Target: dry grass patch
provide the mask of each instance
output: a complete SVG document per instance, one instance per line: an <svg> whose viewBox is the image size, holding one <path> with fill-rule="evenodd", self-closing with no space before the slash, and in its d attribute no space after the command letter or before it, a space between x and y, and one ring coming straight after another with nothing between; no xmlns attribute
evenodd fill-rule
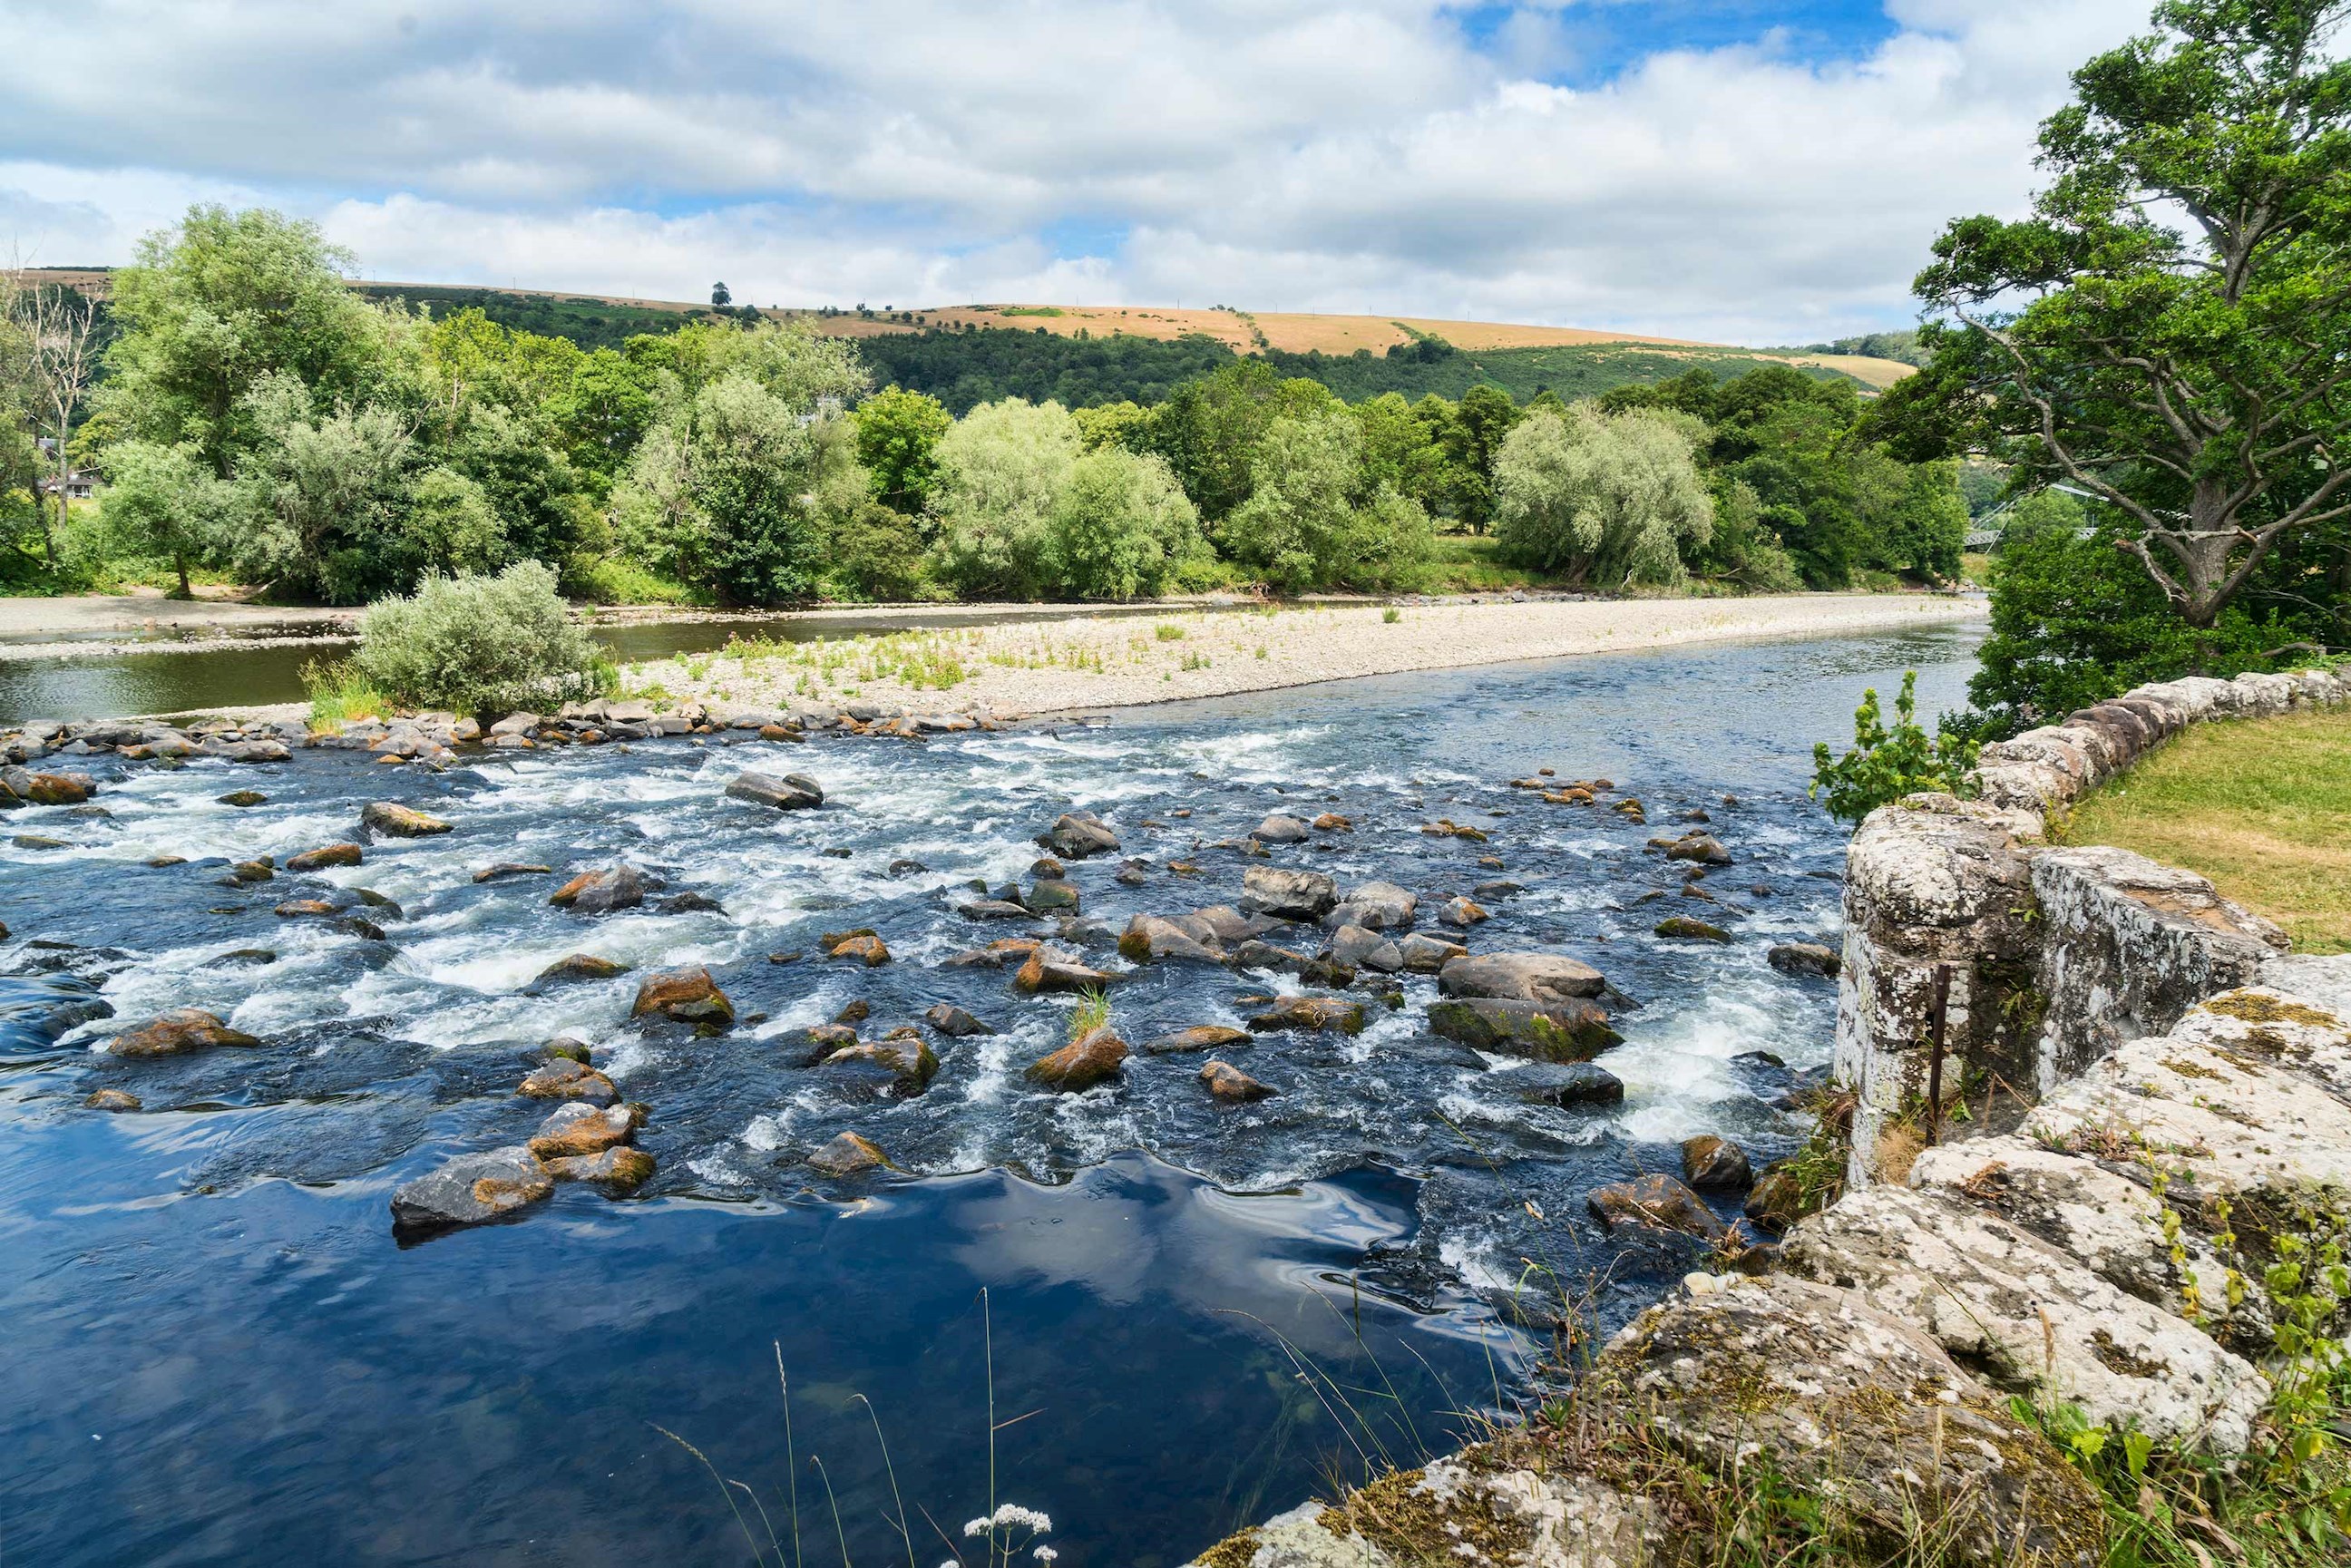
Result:
<svg viewBox="0 0 2351 1568"><path fill-rule="evenodd" d="M2066 827L2067 842L2125 848L2207 875L2223 895L2273 919L2287 931L2298 951L2323 954L2351 952L2351 713L2334 711L2198 726L2085 800Z"/></svg>

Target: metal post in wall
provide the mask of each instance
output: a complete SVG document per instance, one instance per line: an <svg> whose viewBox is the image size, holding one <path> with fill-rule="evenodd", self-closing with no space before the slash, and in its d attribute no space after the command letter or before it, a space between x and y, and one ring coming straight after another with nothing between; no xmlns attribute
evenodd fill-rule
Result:
<svg viewBox="0 0 2351 1568"><path fill-rule="evenodd" d="M1927 1144L1931 1146L1938 1143L1942 1113L1941 1086L1948 1019L1948 1007L1952 974L1949 964L1938 964L1934 973L1933 995L1929 1017L1930 1056L1927 1102Z"/></svg>

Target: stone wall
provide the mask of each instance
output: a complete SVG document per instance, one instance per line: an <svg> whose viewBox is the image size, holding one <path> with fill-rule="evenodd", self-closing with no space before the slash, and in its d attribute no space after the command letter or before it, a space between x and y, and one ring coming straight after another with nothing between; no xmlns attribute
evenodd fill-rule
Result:
<svg viewBox="0 0 2351 1568"><path fill-rule="evenodd" d="M2324 671L2155 684L1983 750L1971 800L1922 794L1874 812L1858 829L1847 858L1844 959L1836 1036L1836 1077L1856 1093L1851 1183L1865 1186L1908 1151L1881 1147L1889 1125L1920 1117L1929 1076L1930 1011L1936 967L1951 967L1944 1085L1948 1098L1970 1077L2045 1096L2130 1040L2165 1032L2198 1000L2248 983L2286 943L2273 925L2220 898L2207 880L2114 848L2051 848L2043 842L2048 821L2188 725L2216 718L2263 716L2351 697L2351 684Z"/></svg>

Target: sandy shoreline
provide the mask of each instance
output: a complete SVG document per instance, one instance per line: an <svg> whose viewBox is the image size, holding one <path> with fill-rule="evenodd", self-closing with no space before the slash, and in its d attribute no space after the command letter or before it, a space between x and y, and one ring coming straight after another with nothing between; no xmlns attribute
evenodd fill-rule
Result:
<svg viewBox="0 0 2351 1568"><path fill-rule="evenodd" d="M1091 616L1050 622L961 627L840 643L758 645L751 656L690 655L631 665L626 685L654 698L785 709L860 703L913 713L1051 714L1144 705L1383 674L1774 636L1821 636L1949 623L1986 614L1982 600L1910 594L1822 594L1731 599L1489 601L1308 607L1252 612L1173 611L1146 618Z"/></svg>

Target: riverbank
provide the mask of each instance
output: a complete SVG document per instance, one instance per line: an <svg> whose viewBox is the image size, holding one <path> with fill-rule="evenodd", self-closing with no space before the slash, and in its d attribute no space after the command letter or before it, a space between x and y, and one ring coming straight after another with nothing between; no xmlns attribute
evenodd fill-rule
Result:
<svg viewBox="0 0 2351 1568"><path fill-rule="evenodd" d="M1143 705L1314 685L1341 679L1758 638L1841 635L1938 625L1983 615L1981 600L1921 595L1818 595L1741 599L1480 600L1267 608L1251 612L1183 611L1148 618L1097 614L1052 622L966 627L830 643L739 643L735 652L659 660L630 666L626 685L651 700L784 708L850 701L911 713L1044 714Z"/></svg>

